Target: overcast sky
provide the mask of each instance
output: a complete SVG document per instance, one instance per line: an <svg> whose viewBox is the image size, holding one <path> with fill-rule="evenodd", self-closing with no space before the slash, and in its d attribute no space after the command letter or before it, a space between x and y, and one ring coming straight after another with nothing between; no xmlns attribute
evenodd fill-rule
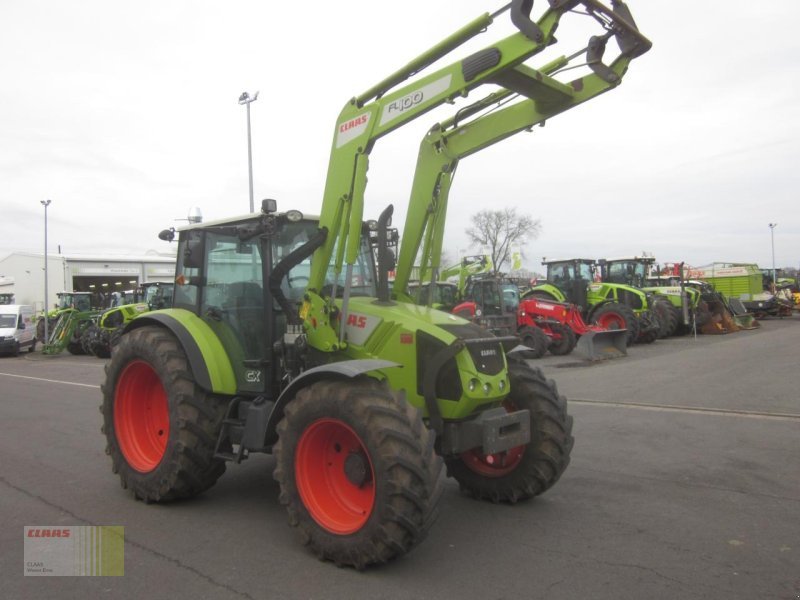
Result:
<svg viewBox="0 0 800 600"><path fill-rule="evenodd" d="M242 91L261 92L251 107L255 198L276 197L280 209L319 213L330 146L338 112L348 101L478 15L499 9L503 1L453 0L264 2L252 0L208 1L8 0L0 3L0 258L13 251L42 252L44 241L43 199L48 198L49 249L69 253L140 253L166 249L157 231L180 223L196 205L208 221L249 211L245 108L236 102ZM472 252L464 233L471 215L485 207L512 207L542 221L542 234L524 247L526 268L539 269L541 257L604 257L649 252L659 260L702 265L714 261L772 263L769 223L774 222L776 265L797 267L800 262L800 35L800 3L795 0L629 0L629 5L641 31L653 41L653 50L634 62L619 89L461 162L451 194L445 245L451 257ZM419 142L431 125L455 112L446 105L379 141L371 155L366 216L374 219L389 202L395 205L395 226L403 223ZM509 33L506 14L488 31L450 57L457 60ZM564 19L559 32L559 53L581 48ZM547 2L535 0L534 13L540 12Z"/></svg>

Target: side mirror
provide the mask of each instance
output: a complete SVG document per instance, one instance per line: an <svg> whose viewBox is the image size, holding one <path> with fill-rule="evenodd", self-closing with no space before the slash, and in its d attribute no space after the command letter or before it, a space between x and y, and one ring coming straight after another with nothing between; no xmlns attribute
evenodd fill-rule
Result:
<svg viewBox="0 0 800 600"><path fill-rule="evenodd" d="M175 235L175 228L166 229L161 231L158 235L159 239L169 242L173 242Z"/></svg>
<svg viewBox="0 0 800 600"><path fill-rule="evenodd" d="M205 238L201 232L189 232L183 252L183 266L186 268L202 268L204 261L204 246Z"/></svg>

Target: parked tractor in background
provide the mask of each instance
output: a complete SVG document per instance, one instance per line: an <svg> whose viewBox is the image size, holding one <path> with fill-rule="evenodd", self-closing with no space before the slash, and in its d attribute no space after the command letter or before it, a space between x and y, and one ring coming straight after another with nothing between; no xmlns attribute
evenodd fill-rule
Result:
<svg viewBox="0 0 800 600"><path fill-rule="evenodd" d="M36 329L37 339L43 342L43 354L58 354L66 348L71 354L80 355L85 354L82 342L83 333L89 327L100 312L93 304L94 295L90 292L57 292L58 302L56 309L48 311L37 320ZM47 322L48 339L45 339L45 318Z"/></svg>
<svg viewBox="0 0 800 600"><path fill-rule="evenodd" d="M684 302L688 311L690 307L688 293L680 293L676 296L667 294L657 286L652 286L648 284L651 273L655 268L655 258L650 256L633 256L624 258L600 259L596 263L600 270L602 281L610 283L621 284L636 288L644 292L647 297L648 304L658 320L659 326L659 337L664 338L674 335L679 332L679 325L684 322Z"/></svg>
<svg viewBox="0 0 800 600"><path fill-rule="evenodd" d="M554 355L567 355L580 343L579 352L591 360L614 358L626 355L627 332L623 330L609 330L598 326L585 324L576 306L538 298L519 298L519 290L515 282L505 278L488 275L470 277L461 304L454 308L453 313L463 317L487 329L496 335L517 335L523 345L527 347L526 358L541 358L548 351Z"/></svg>
<svg viewBox="0 0 800 600"><path fill-rule="evenodd" d="M456 101L485 83L523 96L519 103L528 122L534 106L541 122L618 86L631 61L651 48L620 1L611 10L595 0L551 2L537 20L530 18L531 3L516 0L496 13L483 15L345 105L337 119L320 217L308 219L296 210L278 212L275 200L264 200L260 214L188 226L179 233L173 308L143 314L127 324L106 368L102 409L108 454L123 486L148 503L195 496L213 485L230 462L239 462L255 451L273 453L281 500L307 546L322 559L357 568L388 561L409 551L425 537L436 518L443 489L443 463L466 494L491 501L512 503L539 495L554 485L568 466L573 445L571 416L554 383L508 350L517 338L497 337L454 315L413 304L405 289L410 273L428 224L444 227L445 209L412 194L397 265L389 250L388 233L393 207L386 207L375 224L363 223L369 155L377 140L435 107ZM564 84L553 73L585 53L577 52L534 69L523 63L556 43L554 32L565 15L603 29L585 48L588 74ZM492 25L507 10L519 32L410 83L402 84ZM602 62L606 41L614 37L621 53L609 64ZM485 131L508 135L509 113L494 112L501 118ZM418 161L417 170L439 172L443 155ZM390 296L389 272L396 267L394 293L404 296L401 302ZM377 272L369 232L377 231ZM440 253L422 254L438 268Z"/></svg>
<svg viewBox="0 0 800 600"><path fill-rule="evenodd" d="M122 332L122 328L137 316L150 311L171 307L174 283L148 282L141 285L140 289L127 291L117 300L116 305L103 311L92 324L86 327L81 338L82 347L86 353L101 358L106 359L110 357L112 349Z"/></svg>
<svg viewBox="0 0 800 600"><path fill-rule="evenodd" d="M606 329L625 329L627 333L627 344L631 345L635 342L652 343L658 336L660 325L647 296L643 291L628 285L603 282L595 282L595 260L575 258L558 260L542 260L547 270L546 282L532 287L522 298L537 298L576 305L579 309L584 321Z"/></svg>
<svg viewBox="0 0 800 600"><path fill-rule="evenodd" d="M439 275L439 280L432 282L409 282L407 287L408 293L414 296L415 303L446 311L452 311L461 301L470 276L486 273L491 270L492 266L490 257L486 255L464 256L459 262L443 270ZM455 283L447 280L458 277ZM429 294L433 288L433 297Z"/></svg>
<svg viewBox="0 0 800 600"><path fill-rule="evenodd" d="M597 325L590 325L586 323L576 305L568 303L562 303L539 297L523 295L518 308L517 321L520 332L527 331L526 328L535 326L545 332L550 339L548 350L554 355L567 355L577 348L580 354L592 361L623 357L627 355L627 345L628 335L625 329L610 329Z"/></svg>
<svg viewBox="0 0 800 600"><path fill-rule="evenodd" d="M517 320L517 311L519 304L519 292L516 284L501 277L489 274L469 276L459 302L453 309L452 313L472 322L497 336L518 336L523 345L527 347L526 358L540 358L546 353L550 344L550 339L544 331L533 324L520 329Z"/></svg>

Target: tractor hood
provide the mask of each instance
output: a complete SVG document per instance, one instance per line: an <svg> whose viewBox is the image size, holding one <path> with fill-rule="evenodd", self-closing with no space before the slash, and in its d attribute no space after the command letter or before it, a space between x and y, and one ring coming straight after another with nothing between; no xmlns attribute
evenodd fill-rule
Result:
<svg viewBox="0 0 800 600"><path fill-rule="evenodd" d="M367 359L376 357L402 364L403 369L386 369L385 375L394 389L403 389L413 405L425 405L426 380L432 383L442 416L452 419L465 418L480 406L499 402L508 392L509 384L502 342L484 329L460 317L434 309L409 303L379 304L372 298L351 298L345 321L345 334L348 345L345 351L348 358Z"/></svg>
<svg viewBox="0 0 800 600"><path fill-rule="evenodd" d="M387 334L393 333L397 335L397 342L413 344L414 340L402 335L422 332L435 337L447 346L459 338L487 337L491 335L462 318L439 310L423 306L401 302L390 304L379 304L372 298L351 298L345 325L345 332L348 343L360 346L367 345L374 334L388 328Z"/></svg>

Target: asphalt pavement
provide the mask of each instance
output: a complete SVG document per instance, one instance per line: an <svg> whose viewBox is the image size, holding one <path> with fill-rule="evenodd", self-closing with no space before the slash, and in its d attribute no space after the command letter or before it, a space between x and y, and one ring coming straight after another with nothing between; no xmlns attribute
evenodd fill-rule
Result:
<svg viewBox="0 0 800 600"><path fill-rule="evenodd" d="M0 358L0 597L7 599L83 598L306 599L604 599L762 599L796 600L800 594L800 317L762 321L760 329L727 335L673 338L631 348L628 357L590 365L570 355L531 361L557 382L575 418L573 460L560 481L542 497L513 506L493 505L461 496L456 483L448 479L440 517L426 541L409 554L387 565L360 572L317 561L303 547L278 500L271 456L257 455L229 469L213 488L193 500L162 505L140 503L118 485L100 432L100 389L105 361L89 357L31 354ZM24 577L24 526L120 525L125 527L124 577Z"/></svg>

